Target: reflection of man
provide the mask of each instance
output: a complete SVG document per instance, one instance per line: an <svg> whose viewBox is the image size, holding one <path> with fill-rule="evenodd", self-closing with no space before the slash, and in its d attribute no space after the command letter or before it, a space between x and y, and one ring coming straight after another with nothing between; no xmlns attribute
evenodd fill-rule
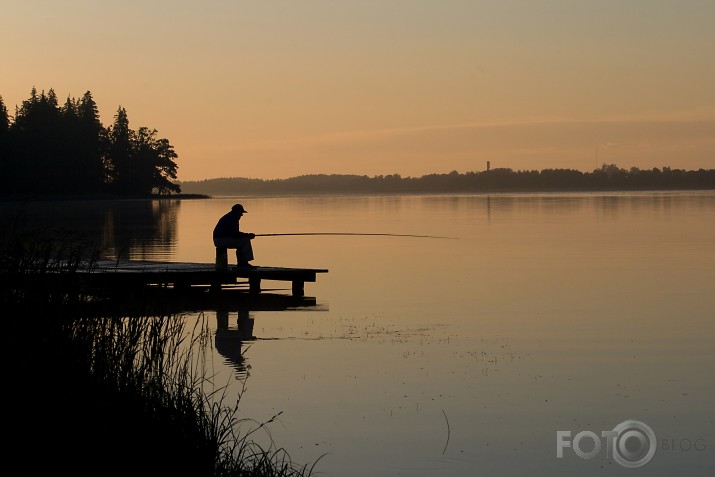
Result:
<svg viewBox="0 0 715 477"><path fill-rule="evenodd" d="M256 234L241 232L239 224L241 218L246 211L241 204L235 204L230 211L219 219L213 231L213 240L216 247L236 249L237 267L255 267L247 262L254 259L251 241Z"/></svg>

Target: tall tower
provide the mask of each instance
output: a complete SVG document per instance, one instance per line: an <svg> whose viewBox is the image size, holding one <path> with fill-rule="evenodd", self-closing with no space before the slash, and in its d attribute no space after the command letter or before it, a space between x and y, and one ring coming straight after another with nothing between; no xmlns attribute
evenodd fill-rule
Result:
<svg viewBox="0 0 715 477"><path fill-rule="evenodd" d="M490 161L487 161L486 166L487 164L487 171L491 170L490 169Z"/></svg>

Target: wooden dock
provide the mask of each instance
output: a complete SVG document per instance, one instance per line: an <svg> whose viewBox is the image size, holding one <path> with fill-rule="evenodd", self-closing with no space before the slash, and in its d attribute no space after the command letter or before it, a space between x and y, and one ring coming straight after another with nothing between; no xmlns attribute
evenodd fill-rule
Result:
<svg viewBox="0 0 715 477"><path fill-rule="evenodd" d="M192 287L208 287L212 290L218 291L225 287L234 288L245 284L253 295L260 293L262 284L265 280L291 282L292 296L304 296L304 287L306 282L315 282L319 273L327 273L328 269L272 267L262 266L251 268L237 268L233 267L219 268L213 263L168 262L128 260L100 260L92 265L85 273L81 273L89 284L96 287L116 287L123 288L140 286L171 287L178 289L186 289Z"/></svg>

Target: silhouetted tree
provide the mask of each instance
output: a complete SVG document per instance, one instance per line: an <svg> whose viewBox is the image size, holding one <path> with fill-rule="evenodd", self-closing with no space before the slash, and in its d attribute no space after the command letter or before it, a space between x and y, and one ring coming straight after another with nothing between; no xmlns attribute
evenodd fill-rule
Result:
<svg viewBox="0 0 715 477"><path fill-rule="evenodd" d="M150 130L145 127L140 127L138 131L134 134L133 149L133 161L135 165L135 176L132 184L135 191L140 194L150 194L154 186L156 167L158 164L158 156L156 148L155 130Z"/></svg>
<svg viewBox="0 0 715 477"><path fill-rule="evenodd" d="M2 96L0 94L0 138L5 138L10 126L8 112L3 100Z"/></svg>
<svg viewBox="0 0 715 477"><path fill-rule="evenodd" d="M14 175L12 171L13 162L10 150L10 137L9 133L10 123L8 112L3 100L2 96L0 96L0 177L2 180L0 183L0 188L8 188L14 179ZM0 195L4 195L1 191Z"/></svg>
<svg viewBox="0 0 715 477"><path fill-rule="evenodd" d="M116 190L121 194L134 195L149 195L155 190L159 193L180 192L180 187L168 179L176 179L177 166L173 159L178 157L168 140L156 138L157 131L141 126L138 131L133 131L129 126L128 117L125 109L120 107L116 114L114 124L109 131L109 175Z"/></svg>
<svg viewBox="0 0 715 477"><path fill-rule="evenodd" d="M153 159L154 163L153 178L153 186L159 194L164 194L173 192L176 193L182 192L180 186L170 181L177 179L177 165L174 160L178 157L168 139L162 138L153 141L152 150L154 155Z"/></svg>
<svg viewBox="0 0 715 477"><path fill-rule="evenodd" d="M83 190L84 183L83 178L84 171L78 158L81 146L79 135L78 103L76 99L68 97L65 103L60 109L62 133L62 160L64 169L73 171L74 172L63 177L64 181L61 190L64 193L79 192Z"/></svg>
<svg viewBox="0 0 715 477"><path fill-rule="evenodd" d="M135 174L132 162L132 132L130 128L127 114L125 109L120 106L117 111L114 117L114 123L109 129L108 133L109 141L109 160L108 175L113 189L119 193L131 193L131 183Z"/></svg>
<svg viewBox="0 0 715 477"><path fill-rule="evenodd" d="M107 178L106 170L108 141L107 132L100 121L98 108L90 92L88 90L76 104L77 120L77 139L78 146L76 162L82 170L80 180L88 192L95 193L101 191Z"/></svg>
<svg viewBox="0 0 715 477"><path fill-rule="evenodd" d="M54 194L59 191L66 169L62 167L62 137L61 116L55 93L51 89L46 95L44 91L38 96L37 91L33 86L30 99L23 102L17 112L13 126L17 180L22 185L26 185L26 193L31 191L47 194Z"/></svg>
<svg viewBox="0 0 715 477"><path fill-rule="evenodd" d="M100 120L98 108L89 90L79 100L69 96L60 108L54 90L40 93L33 87L29 98L16 108L14 119L9 116L4 102L0 96L0 173L4 183L0 194L7 196L30 195L94 195L107 193L137 196L154 192L163 193L180 192L180 187L171 181L176 179L177 166L175 162L177 155L167 139L157 139L155 130L143 128L136 132L130 129L126 109L119 107L112 127L104 128Z"/></svg>

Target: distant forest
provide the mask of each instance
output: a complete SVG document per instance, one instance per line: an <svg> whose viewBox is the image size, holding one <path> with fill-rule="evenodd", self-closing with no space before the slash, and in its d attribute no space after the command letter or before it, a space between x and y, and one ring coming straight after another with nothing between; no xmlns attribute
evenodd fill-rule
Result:
<svg viewBox="0 0 715 477"><path fill-rule="evenodd" d="M2 180L0 197L11 198L46 197L140 197L181 192L180 186L172 181L177 177L176 153L167 139L157 138L157 131L144 127L134 130L130 129L126 110L119 106L112 125L106 128L100 122L98 108L89 90L79 99L69 97L61 107L54 91L38 93L33 87L29 98L21 103L12 119L0 95L0 176Z"/></svg>
<svg viewBox="0 0 715 477"><path fill-rule="evenodd" d="M490 192L587 191L684 190L698 190L715 189L715 169L686 170L665 168L641 169L634 167L627 170L612 164L604 166L591 172L565 169L523 170L515 171L508 168L499 168L478 172L431 174L418 177L402 177L398 174L372 177L357 175L306 175L285 179L218 178L199 181L180 182L183 192L219 196L335 194L366 193L467 193Z"/></svg>

